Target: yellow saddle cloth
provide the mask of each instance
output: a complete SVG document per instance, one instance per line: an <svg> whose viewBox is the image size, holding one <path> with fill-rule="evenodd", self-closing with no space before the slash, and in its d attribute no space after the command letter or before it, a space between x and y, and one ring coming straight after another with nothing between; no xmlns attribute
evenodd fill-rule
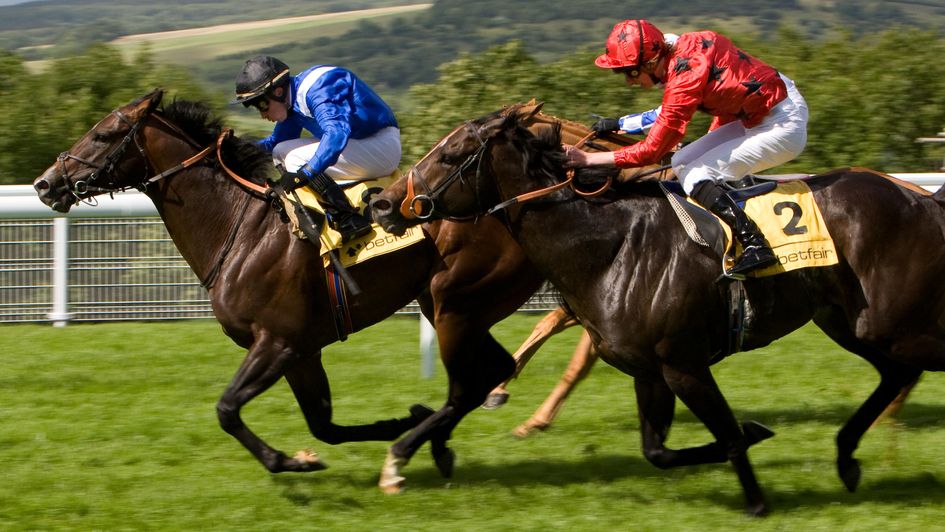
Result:
<svg viewBox="0 0 945 532"><path fill-rule="evenodd" d="M744 207L745 212L759 227L778 258L779 263L764 269L748 273L748 277L765 277L792 270L809 267L830 266L839 262L835 246L819 209L807 184L801 180L779 183L776 189L766 194L748 199ZM726 234L727 247L726 251L727 269L732 265L732 241L730 228L726 224L720 223Z"/></svg>
<svg viewBox="0 0 945 532"><path fill-rule="evenodd" d="M371 223L374 231L360 238L348 242L342 245L340 233L331 228L328 223L323 223L320 242L324 264L329 265L327 253L333 250L339 250L338 254L344 266L348 267L381 255L402 249L424 239L425 235L419 226L409 227L403 236L396 236L386 232L377 224ZM381 191L401 176L398 170L389 176L372 180L359 182L344 189L349 200L359 211L364 212L371 195ZM296 190L302 205L325 216L325 210L317 200L318 196L308 187L302 187ZM283 197L287 213L292 223L292 232L301 239L306 238L300 227L294 210L295 200L291 194Z"/></svg>

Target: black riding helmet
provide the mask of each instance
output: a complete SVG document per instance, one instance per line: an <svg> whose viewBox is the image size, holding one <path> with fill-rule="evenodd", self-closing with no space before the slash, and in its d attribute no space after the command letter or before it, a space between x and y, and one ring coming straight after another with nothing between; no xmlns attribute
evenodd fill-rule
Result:
<svg viewBox="0 0 945 532"><path fill-rule="evenodd" d="M279 59L264 55L260 55L246 61L236 78L236 98L229 103L233 104L242 103L246 106L250 105L252 101L264 96L277 101L285 102L289 91L283 91L282 97L277 97L273 94L273 90L281 86L287 86L290 79L289 67Z"/></svg>

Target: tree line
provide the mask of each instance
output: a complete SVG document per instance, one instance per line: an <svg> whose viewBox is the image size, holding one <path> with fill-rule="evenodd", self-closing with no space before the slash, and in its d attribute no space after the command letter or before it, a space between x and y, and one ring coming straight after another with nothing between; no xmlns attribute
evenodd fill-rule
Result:
<svg viewBox="0 0 945 532"><path fill-rule="evenodd" d="M738 45L795 79L811 109L808 147L798 159L778 169L787 172L819 172L842 166L865 166L888 172L925 171L936 168L942 157L942 146L917 144L915 138L935 135L945 123L945 42L933 31L900 28L856 36L841 34L816 42L795 31L782 30L769 40L732 36ZM28 183L102 117L115 108L161 85L174 96L207 102L218 114L234 111L226 106L229 94L211 93L181 68L155 63L145 48L138 57L125 61L115 49L97 44L79 56L55 61L49 68L37 74L27 70L23 58L8 52L0 53L0 184ZM545 102L546 113L590 124L592 113L611 117L657 107L660 91L627 90L621 78L592 65L597 52L579 51L550 62L541 62L518 40L477 53L467 53L441 67L435 82L414 84L396 110L402 128L405 152L402 165L408 167L457 124L510 104L535 98ZM688 141L703 135L710 117L698 114L686 133ZM241 132L262 134L270 124L257 120L258 128Z"/></svg>

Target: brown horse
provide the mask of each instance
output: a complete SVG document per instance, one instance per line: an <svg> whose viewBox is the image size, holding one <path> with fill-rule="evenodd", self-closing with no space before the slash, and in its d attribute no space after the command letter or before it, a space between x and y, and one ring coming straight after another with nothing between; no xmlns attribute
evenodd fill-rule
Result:
<svg viewBox="0 0 945 532"><path fill-rule="evenodd" d="M516 113L505 112L483 117L454 130L406 176L373 199L374 218L394 234L415 223L397 210L410 188L435 191L426 201L441 216L471 216L494 212L499 204L506 226L538 269L552 282L592 336L603 360L634 377L646 458L659 467L730 461L741 483L750 515L762 515L769 509L748 458L747 448L759 437L740 426L712 376L710 366L728 352L728 289L719 279L719 261L713 252L690 241L657 183L628 183L614 201L586 201L564 187L530 204L511 199L565 181L561 140L554 130L535 136ZM870 362L881 375L879 386L838 433L838 473L849 491L857 487L861 470L853 454L861 437L902 388L925 370L945 370L945 209L945 191L924 197L880 174L862 169L841 169L807 180L833 237L840 264L743 281L746 297L743 351L763 346L812 320L839 344ZM679 450L659 449L669 433L676 396L703 422L716 440L704 446ZM921 261L913 252L922 249Z"/></svg>
<svg viewBox="0 0 945 532"><path fill-rule="evenodd" d="M221 124L203 105L179 100L160 108L163 92L157 90L110 113L81 138L33 183L41 200L56 211L67 212L77 201L130 188L140 188L152 199L180 253L207 288L214 312L227 335L249 351L216 407L221 426L251 452L270 472L319 470L326 466L317 456L301 452L292 458L267 444L247 427L239 414L243 406L285 376L315 438L330 444L368 440L393 440L412 427L409 443L418 445L430 439L437 467L448 477L454 457L446 445L450 432L462 416L480 405L490 389L510 375L514 366L508 352L488 333L490 327L519 308L543 281L498 221L489 217L476 225L437 221L424 225L428 238L416 245L349 268L349 273L362 289L362 295L350 301L351 332L359 330L386 318L416 298L438 331L439 349L450 382L446 402L437 413L415 404L407 417L354 426L333 423L329 382L321 361L321 349L339 340L322 261L317 247L293 237L266 193L260 193L272 171L271 158L246 141L224 134ZM248 178L247 185L230 178L221 162ZM382 485L387 491L397 491L399 482ZM576 126L574 136L588 131Z"/></svg>

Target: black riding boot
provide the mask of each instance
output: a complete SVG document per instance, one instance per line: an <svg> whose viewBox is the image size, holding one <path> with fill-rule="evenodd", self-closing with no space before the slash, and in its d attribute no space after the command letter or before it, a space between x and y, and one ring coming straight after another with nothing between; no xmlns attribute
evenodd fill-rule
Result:
<svg viewBox="0 0 945 532"><path fill-rule="evenodd" d="M340 186L332 179L324 173L317 173L311 182L312 187L329 206L328 212L333 226L341 235L342 243L364 236L372 231L371 223L352 206Z"/></svg>
<svg viewBox="0 0 945 532"><path fill-rule="evenodd" d="M736 258L733 266L727 273L731 275L739 275L775 264L779 261L757 226L728 194L723 187L711 181L704 181L696 185L690 196L731 227L734 236L743 248L742 254Z"/></svg>

